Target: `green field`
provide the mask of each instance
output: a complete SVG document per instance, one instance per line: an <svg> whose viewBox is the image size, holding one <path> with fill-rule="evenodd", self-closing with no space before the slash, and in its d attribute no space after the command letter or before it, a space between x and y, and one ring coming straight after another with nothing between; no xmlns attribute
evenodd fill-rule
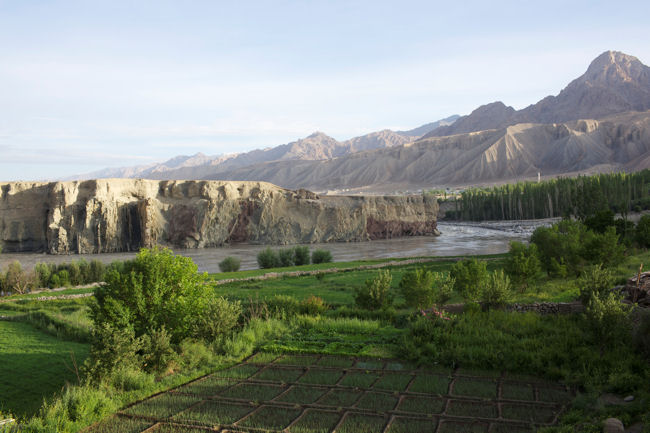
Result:
<svg viewBox="0 0 650 433"><path fill-rule="evenodd" d="M80 366L88 356L89 346L78 342L64 341L43 333L27 323L0 321L0 409L20 416L34 413L42 404L44 398L49 397L62 389L66 382L77 383L77 377L74 371L73 362L73 357Z"/></svg>
<svg viewBox="0 0 650 433"><path fill-rule="evenodd" d="M448 424L470 425L478 420L490 428L532 432L535 428L553 423L572 395L565 386L550 382L511 381L497 371L487 372L488 376L467 375L461 371L450 371L444 374L422 367L418 368L398 360L382 360L358 358L337 358L351 367L322 367L330 360L328 356L310 355L283 355L259 353L240 365L206 376L188 385L137 403L122 410L116 416L94 426L88 433L104 432L110 428L133 432L142 431L154 423L169 432L186 432L197 426L215 429L223 428L246 432L248 427L273 432L330 432L339 424L337 431L364 432L399 432L411 426L419 431L435 431L436 426ZM537 399L497 398L497 389L513 386L531 389L534 395L544 395L539 390L551 389L565 396L564 404ZM425 388L412 384L429 382L432 375L451 385L441 393L439 387ZM378 380L361 384L356 378L360 375L371 375ZM494 393L485 394L485 382L494 388ZM497 404L506 407L499 418ZM264 363L265 359L275 359L272 363ZM275 372L264 376L267 371Z"/></svg>

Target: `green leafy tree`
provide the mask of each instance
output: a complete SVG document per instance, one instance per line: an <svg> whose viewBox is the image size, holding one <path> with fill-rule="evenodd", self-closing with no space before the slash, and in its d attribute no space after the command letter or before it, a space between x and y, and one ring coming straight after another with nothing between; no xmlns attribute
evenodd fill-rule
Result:
<svg viewBox="0 0 650 433"><path fill-rule="evenodd" d="M314 251L313 250L311 259L312 263L316 264L323 263L327 263L332 262L333 259L330 250L318 249Z"/></svg>
<svg viewBox="0 0 650 433"><path fill-rule="evenodd" d="M541 266L538 254L537 246L533 244L526 245L520 242L514 241L510 243L510 248L505 265L505 269L513 282L516 285L524 292L530 283L534 281L538 274L541 270Z"/></svg>
<svg viewBox="0 0 650 433"><path fill-rule="evenodd" d="M406 304L411 307L424 309L435 305L439 309L450 299L453 292L453 279L441 273L434 272L421 268L413 271L409 271L404 274L399 284L399 288L406 301Z"/></svg>
<svg viewBox="0 0 650 433"><path fill-rule="evenodd" d="M509 278L501 268L491 273L486 284L480 294L480 302L489 309L502 306L509 302L512 296L511 284Z"/></svg>
<svg viewBox="0 0 650 433"><path fill-rule="evenodd" d="M457 262L451 267L450 274L454 281L454 290L461 294L466 300L474 302L478 300L485 285L487 284L489 276L486 263L473 258L474 259L467 259Z"/></svg>
<svg viewBox="0 0 650 433"><path fill-rule="evenodd" d="M296 266L298 266L310 264L310 254L309 247L305 246L296 246L293 251L294 253L294 262Z"/></svg>
<svg viewBox="0 0 650 433"><path fill-rule="evenodd" d="M257 256L257 260L258 266L262 269L267 269L281 266L280 265L280 261L277 253L269 247L259 252Z"/></svg>
<svg viewBox="0 0 650 433"><path fill-rule="evenodd" d="M294 265L294 249L292 248L287 248L283 249L278 250L278 258L280 266L285 267L295 266Z"/></svg>
<svg viewBox="0 0 650 433"><path fill-rule="evenodd" d="M92 309L92 318L96 325L106 323L116 328L132 326L136 338L160 329L164 326L168 330L172 344L176 344L190 335L200 317L211 294L209 287L204 284L205 274L199 274L196 266L190 258L175 255L168 249L142 249L135 259L126 263L122 272L112 270L107 274L106 285L98 287L95 291L96 302Z"/></svg>
<svg viewBox="0 0 650 433"><path fill-rule="evenodd" d="M586 269L578 280L579 297L582 303L586 306L594 295L599 299L604 299L612 290L615 279L611 271L598 265Z"/></svg>
<svg viewBox="0 0 650 433"><path fill-rule="evenodd" d="M380 270L377 277L365 281L365 287L356 289L355 294L355 302L357 306L364 309L373 310L385 309L391 306L393 302L393 297L390 291L392 280L392 276L389 270Z"/></svg>
<svg viewBox="0 0 650 433"><path fill-rule="evenodd" d="M635 237L636 241L641 247L646 248L650 248L650 215L643 215L637 224L635 231Z"/></svg>
<svg viewBox="0 0 650 433"><path fill-rule="evenodd" d="M235 257L229 256L223 259L219 264L220 272L235 272L239 270L241 263L240 259Z"/></svg>

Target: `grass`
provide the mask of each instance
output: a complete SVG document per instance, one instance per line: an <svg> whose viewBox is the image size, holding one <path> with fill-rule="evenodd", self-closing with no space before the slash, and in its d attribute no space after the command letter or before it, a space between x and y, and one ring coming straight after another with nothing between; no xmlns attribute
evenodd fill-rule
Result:
<svg viewBox="0 0 650 433"><path fill-rule="evenodd" d="M393 395L383 393L367 392L363 396L358 402L356 406L363 409L368 409L379 412L385 412L393 410L397 404L398 398Z"/></svg>
<svg viewBox="0 0 650 433"><path fill-rule="evenodd" d="M123 417L113 416L93 426L86 431L86 433L113 433L117 432L122 433L139 433L150 427L153 423L151 422Z"/></svg>
<svg viewBox="0 0 650 433"><path fill-rule="evenodd" d="M170 417L186 409L193 404L201 400L197 397L187 396L170 393L165 393L132 406L123 411L125 414L150 417L161 419Z"/></svg>
<svg viewBox="0 0 650 433"><path fill-rule="evenodd" d="M488 424L484 423L472 422L464 422L446 421L446 420L441 422L437 433L488 433Z"/></svg>
<svg viewBox="0 0 650 433"><path fill-rule="evenodd" d="M309 366L313 365L317 361L318 357L311 356L293 355L286 355L274 361L277 364L289 365L300 366Z"/></svg>
<svg viewBox="0 0 650 433"><path fill-rule="evenodd" d="M281 393L284 389L283 387L275 385L268 385L245 383L241 383L226 390L220 394L223 397L258 402L271 400Z"/></svg>
<svg viewBox="0 0 650 433"><path fill-rule="evenodd" d="M203 396L213 396L227 388L234 385L236 382L232 380L213 376L209 376L209 377L184 385L176 389L175 391Z"/></svg>
<svg viewBox="0 0 650 433"><path fill-rule="evenodd" d="M311 404L315 402L325 394L328 390L325 388L320 388L304 386L294 385L285 393L279 397L278 397L276 401L289 403L302 404Z"/></svg>
<svg viewBox="0 0 650 433"><path fill-rule="evenodd" d="M382 431L387 422L386 418L378 416L371 416L348 413L340 426L337 430L337 433L374 433Z"/></svg>
<svg viewBox="0 0 650 433"><path fill-rule="evenodd" d="M256 428L281 430L285 428L295 419L299 416L302 410L300 409L291 409L270 407L264 406L242 421L238 423L239 426Z"/></svg>
<svg viewBox="0 0 650 433"><path fill-rule="evenodd" d="M402 417L395 417L388 430L388 433L435 433L437 426L437 420L433 419L429 420L413 419Z"/></svg>
<svg viewBox="0 0 650 433"><path fill-rule="evenodd" d="M391 373L386 373L374 384L373 388L375 389L391 391L404 391L411 380L412 380L413 376L409 374Z"/></svg>
<svg viewBox="0 0 650 433"><path fill-rule="evenodd" d="M354 367L360 369L375 370L379 370L383 369L384 363L383 361L375 360L358 360L354 366Z"/></svg>
<svg viewBox="0 0 650 433"><path fill-rule="evenodd" d="M305 413L288 431L292 433L329 433L337 424L341 416L339 413L321 411L313 409L308 409Z"/></svg>
<svg viewBox="0 0 650 433"><path fill-rule="evenodd" d="M496 418L498 415L497 408L494 404L481 402L474 402L459 400L451 400L445 414L450 415L467 417Z"/></svg>
<svg viewBox="0 0 650 433"><path fill-rule="evenodd" d="M277 359L280 355L276 353L258 352L250 358L248 360L249 363L263 364L270 363Z"/></svg>
<svg viewBox="0 0 650 433"><path fill-rule="evenodd" d="M450 381L449 376L446 376L434 374L425 374L427 373L417 375L407 390L410 392L414 392L431 394L442 395L447 395Z"/></svg>
<svg viewBox="0 0 650 433"><path fill-rule="evenodd" d="M340 385L345 386L361 388L369 388L379 377L379 375L373 373L369 372L348 372L339 383Z"/></svg>
<svg viewBox="0 0 650 433"><path fill-rule="evenodd" d="M66 382L77 383L77 378L73 368L72 355L80 367L88 356L89 346L81 343L61 340L39 331L28 323L0 321L0 411L10 412L19 417L34 414L46 398L51 397L62 389Z"/></svg>
<svg viewBox="0 0 650 433"><path fill-rule="evenodd" d="M255 406L237 404L221 401L205 401L200 404L182 412L174 416L174 420L186 423L196 423L208 426L220 426L232 424L245 416L254 410Z"/></svg>
<svg viewBox="0 0 650 433"><path fill-rule="evenodd" d="M492 428L491 433L533 433L535 430L535 428L531 426L515 426L508 424L493 424Z"/></svg>
<svg viewBox="0 0 650 433"><path fill-rule="evenodd" d="M281 368L277 368L269 367L264 369L255 375L253 378L259 380L273 381L286 383L290 382L294 382L303 374L304 370Z"/></svg>
<svg viewBox="0 0 650 433"><path fill-rule="evenodd" d="M353 405L356 403L363 393L362 391L354 390L331 390L330 392L320 399L317 403L323 405L337 407L348 407Z"/></svg>
<svg viewBox="0 0 650 433"><path fill-rule="evenodd" d="M397 409L400 411L416 413L426 415L442 413L445 407L445 400L436 398L418 397L406 396L401 401Z"/></svg>
<svg viewBox="0 0 650 433"><path fill-rule="evenodd" d="M323 370L311 369L299 379L300 383L310 384L327 385L332 385L336 384L342 375L342 372L338 371L328 370Z"/></svg>
<svg viewBox="0 0 650 433"><path fill-rule="evenodd" d="M570 400L571 400L571 396L566 390L562 389L547 387L538 387L538 398L540 401L549 402L565 403Z"/></svg>
<svg viewBox="0 0 650 433"><path fill-rule="evenodd" d="M497 382L489 380L461 378L457 378L454 383L452 392L454 395L478 397L483 398L497 398Z"/></svg>
<svg viewBox="0 0 650 433"><path fill-rule="evenodd" d="M531 384L524 384L502 383L502 393L501 398L505 399L535 401L534 388Z"/></svg>
<svg viewBox="0 0 650 433"><path fill-rule="evenodd" d="M249 378L260 370L260 366L249 365L243 364L245 365L238 365L234 367L216 372L215 375L216 376L231 378L236 379L242 379Z"/></svg>
<svg viewBox="0 0 650 433"><path fill-rule="evenodd" d="M544 407L537 405L523 405L504 403L502 406L502 417L507 419L537 423L548 423L552 422L557 414L557 410L553 408Z"/></svg>
<svg viewBox="0 0 650 433"><path fill-rule="evenodd" d="M354 364L354 360L346 357L324 356L316 364L320 366L333 367L350 367Z"/></svg>
<svg viewBox="0 0 650 433"><path fill-rule="evenodd" d="M190 428L178 426L167 424L162 424L152 432L159 433L205 433L205 429Z"/></svg>

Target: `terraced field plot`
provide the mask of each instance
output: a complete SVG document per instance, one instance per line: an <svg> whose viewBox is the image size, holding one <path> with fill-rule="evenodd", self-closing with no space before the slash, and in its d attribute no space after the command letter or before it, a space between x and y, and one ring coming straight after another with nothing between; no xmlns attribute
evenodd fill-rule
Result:
<svg viewBox="0 0 650 433"><path fill-rule="evenodd" d="M183 433L209 431L230 432L260 432L321 433L344 432L365 433L383 432L387 433L502 432L533 432L537 427L554 424L571 397L569 390L557 384L491 372L418 368L395 360L336 358L323 355L277 355L261 353L254 356L242 363L127 407L110 419L89 429L89 433L112 432L152 432Z"/></svg>

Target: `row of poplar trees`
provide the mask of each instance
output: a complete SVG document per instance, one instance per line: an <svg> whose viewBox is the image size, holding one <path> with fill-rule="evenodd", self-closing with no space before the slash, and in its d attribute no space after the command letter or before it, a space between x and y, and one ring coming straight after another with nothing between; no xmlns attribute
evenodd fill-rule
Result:
<svg viewBox="0 0 650 433"><path fill-rule="evenodd" d="M570 216L583 218L605 209L623 213L633 210L646 209L650 207L650 169L633 173L622 173L602 174L572 178L561 178L540 182L522 182L487 188L470 188L461 193L461 197L456 199L456 217L463 220L507 220L530 219Z"/></svg>

